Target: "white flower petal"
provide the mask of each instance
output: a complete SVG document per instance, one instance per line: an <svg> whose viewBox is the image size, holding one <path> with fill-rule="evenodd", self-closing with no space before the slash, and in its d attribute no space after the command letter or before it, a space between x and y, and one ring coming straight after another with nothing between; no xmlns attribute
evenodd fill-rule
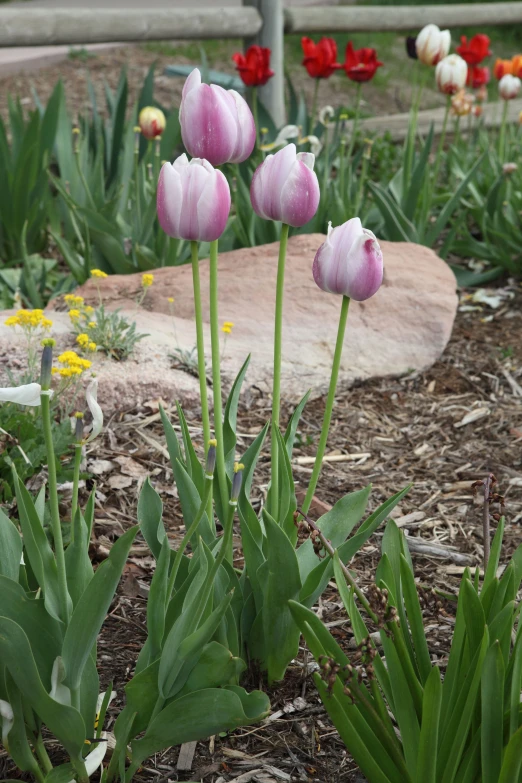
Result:
<svg viewBox="0 0 522 783"><path fill-rule="evenodd" d="M93 419L93 424L91 433L87 439L86 443L90 442L98 436L102 430L103 426L103 412L97 401L97 395L98 381L95 377L90 383L86 391L86 400Z"/></svg>
<svg viewBox="0 0 522 783"><path fill-rule="evenodd" d="M13 387L0 388L0 402L11 402L29 406L40 406L41 385L37 383L31 383L29 384Z"/></svg>
<svg viewBox="0 0 522 783"><path fill-rule="evenodd" d="M0 715L2 719L2 743L7 750L8 748L8 735L14 723L14 714L11 706L9 702L0 699Z"/></svg>

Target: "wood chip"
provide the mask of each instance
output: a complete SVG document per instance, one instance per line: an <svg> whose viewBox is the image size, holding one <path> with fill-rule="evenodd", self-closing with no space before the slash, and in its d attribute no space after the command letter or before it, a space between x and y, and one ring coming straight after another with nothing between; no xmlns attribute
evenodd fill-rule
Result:
<svg viewBox="0 0 522 783"><path fill-rule="evenodd" d="M197 744L197 741L182 743L176 767L178 771L190 771L192 768L193 760Z"/></svg>
<svg viewBox="0 0 522 783"><path fill-rule="evenodd" d="M458 422L454 424L454 428L459 428L471 423L475 422L489 415L491 411L490 412L490 408L483 407L472 410L468 413Z"/></svg>

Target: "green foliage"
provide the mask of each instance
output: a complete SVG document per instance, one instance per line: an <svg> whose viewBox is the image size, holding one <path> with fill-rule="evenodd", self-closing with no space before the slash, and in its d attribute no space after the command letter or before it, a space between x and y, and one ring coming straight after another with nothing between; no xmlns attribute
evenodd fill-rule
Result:
<svg viewBox="0 0 522 783"><path fill-rule="evenodd" d="M132 354L137 343L148 335L136 332L136 322L129 322L124 316L120 315L120 310L112 311L106 311L102 303L89 318L93 318L81 326L81 333L87 334L90 340L96 344L97 348L118 361L124 361ZM95 326L89 326L91 322Z"/></svg>
<svg viewBox="0 0 522 783"><path fill-rule="evenodd" d="M411 561L404 534L390 520L385 533L375 585L370 588L368 601L342 569L337 552L334 561L335 579L359 649L355 657L346 656L316 614L291 600L290 609L320 667L314 678L325 707L349 750L370 783L402 781L413 783L493 783L517 780L522 762L520 694L522 665L521 625L514 600L522 578L520 546L500 580L496 575L504 524L499 525L492 548L493 554L481 588L467 569L462 579L450 653L443 681L438 667L431 663ZM380 627L380 646L368 633L367 621ZM396 733L391 715L400 733Z"/></svg>

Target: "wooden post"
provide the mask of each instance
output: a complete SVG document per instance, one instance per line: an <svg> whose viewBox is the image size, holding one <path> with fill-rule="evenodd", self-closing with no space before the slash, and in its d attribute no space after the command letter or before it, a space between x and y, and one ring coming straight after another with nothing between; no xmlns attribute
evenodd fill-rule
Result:
<svg viewBox="0 0 522 783"><path fill-rule="evenodd" d="M253 39L245 39L245 48L254 43L271 49L271 68L275 73L265 86L259 88L259 99L270 114L277 128L281 128L286 123L284 88L284 21L283 0L244 0L244 5L255 6L263 20L262 28Z"/></svg>

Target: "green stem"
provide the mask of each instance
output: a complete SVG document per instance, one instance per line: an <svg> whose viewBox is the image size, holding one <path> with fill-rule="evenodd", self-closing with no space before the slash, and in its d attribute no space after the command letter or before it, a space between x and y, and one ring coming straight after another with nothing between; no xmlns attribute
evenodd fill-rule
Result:
<svg viewBox="0 0 522 783"><path fill-rule="evenodd" d="M49 490L49 498L51 517L51 528L53 537L57 567L59 594L61 609L61 616L66 627L69 621L69 608L64 551L60 520L56 472L56 465L52 432L50 409L50 394L43 389L41 396L41 407L43 431L47 455Z"/></svg>
<svg viewBox="0 0 522 783"><path fill-rule="evenodd" d="M96 209L95 203L89 188L80 162L79 155L79 147L77 147L74 152L76 161L76 165L79 177L82 184L84 188L87 198L91 208Z"/></svg>
<svg viewBox="0 0 522 783"><path fill-rule="evenodd" d="M417 91L412 102L412 108L410 124L408 130L403 176L403 192L408 192L411 172L413 161L418 120L418 116L424 83L423 77L420 77ZM417 70L415 74L417 77Z"/></svg>
<svg viewBox="0 0 522 783"><path fill-rule="evenodd" d="M209 501L212 497L212 489L213 481L212 477L205 475L205 482L204 495L201 501L199 509L190 526L187 530L176 553L174 561L169 578L167 593L167 605L172 597L175 582L184 551L188 543L197 530Z"/></svg>
<svg viewBox="0 0 522 783"><path fill-rule="evenodd" d="M433 184L430 192L433 194L436 188L441 162L447 130L448 119L449 117L449 112L451 105L451 96L448 96L446 106L441 133L437 150L435 163L433 177Z"/></svg>
<svg viewBox="0 0 522 783"><path fill-rule="evenodd" d="M53 767L48 755L42 738L41 734L40 732L34 742L34 748L43 769L46 775L53 769ZM36 770L34 770L35 776L38 777ZM41 775L41 771L38 766L38 770Z"/></svg>
<svg viewBox="0 0 522 783"><path fill-rule="evenodd" d="M313 97L311 117L310 118L310 126L309 133L313 134L315 126L315 120L317 108L318 96L319 84L320 80L317 78L315 82Z"/></svg>
<svg viewBox="0 0 522 783"><path fill-rule="evenodd" d="M75 443L75 450L74 465L72 498L71 511L71 524L70 539L71 545L74 541L74 522L78 505L79 483L80 471L82 455L82 447L81 443Z"/></svg>
<svg viewBox="0 0 522 783"><path fill-rule="evenodd" d="M502 115L501 125L499 139L499 159L501 164L505 162L505 144L506 128L509 102L505 99Z"/></svg>
<svg viewBox="0 0 522 783"><path fill-rule="evenodd" d="M141 205L140 201L139 180L139 148L135 149L134 156L134 175L135 197L135 202L137 221L137 225L141 227Z"/></svg>
<svg viewBox="0 0 522 783"><path fill-rule="evenodd" d="M356 98L355 113L352 128L352 132L350 141L350 145L348 151L348 160L350 163L353 152L355 144L356 137L358 130L360 115L361 95L362 87L362 83L357 83L356 94Z"/></svg>
<svg viewBox="0 0 522 783"><path fill-rule="evenodd" d="M200 388L200 392L202 411L202 421L205 451L208 450L210 435L210 430L207 387L205 356L202 311L201 298L201 291L198 255L198 245L197 241L192 241L191 246L194 301L198 363L198 369Z"/></svg>
<svg viewBox="0 0 522 783"><path fill-rule="evenodd" d="M369 163L369 157L365 152L363 155L362 167L359 179L358 188L353 215L358 216L362 204L364 192L364 188L367 176L368 169Z"/></svg>
<svg viewBox="0 0 522 783"><path fill-rule="evenodd" d="M223 430L222 395L221 384L218 303L218 239L210 243L210 318L213 386L214 416L214 431L217 442L216 453L216 463L221 506L224 515L228 498L228 488L225 462Z"/></svg>
<svg viewBox="0 0 522 783"><path fill-rule="evenodd" d="M340 142L340 172L339 181L340 193L341 199L344 206L345 196L345 178L346 156L346 141L343 137Z"/></svg>
<svg viewBox="0 0 522 783"><path fill-rule="evenodd" d="M347 296L343 296L336 343L334 354L328 393L320 438L312 474L305 498L302 507L304 514L308 513L314 494L320 474L330 428L341 359L349 306L350 300Z"/></svg>
<svg viewBox="0 0 522 783"><path fill-rule="evenodd" d="M289 228L288 224L283 224L281 231L277 274L276 295L274 339L274 359L273 380L271 450L271 506L270 513L277 522L279 501L278 495L279 487L278 462L278 443L277 434L279 430L280 406L281 363L282 351L282 326L286 256Z"/></svg>

